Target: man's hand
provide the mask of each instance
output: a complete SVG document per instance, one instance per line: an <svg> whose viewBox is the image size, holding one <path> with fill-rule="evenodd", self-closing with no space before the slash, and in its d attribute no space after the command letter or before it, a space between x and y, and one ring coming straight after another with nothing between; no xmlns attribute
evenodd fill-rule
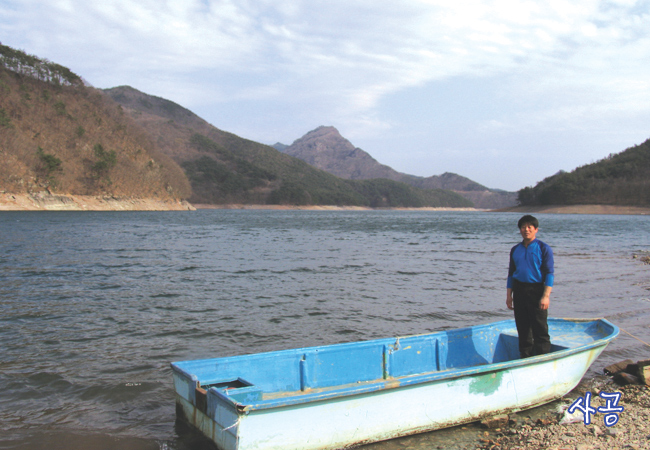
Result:
<svg viewBox="0 0 650 450"><path fill-rule="evenodd" d="M549 309L550 301L550 296L552 289L552 287L546 286L544 288L543 295L540 301L539 308L542 310L547 310Z"/></svg>
<svg viewBox="0 0 650 450"><path fill-rule="evenodd" d="M549 296L544 296L540 301L539 308L542 310L548 310L550 304L550 300Z"/></svg>
<svg viewBox="0 0 650 450"><path fill-rule="evenodd" d="M513 310L514 308L513 304L512 289L508 288L507 291L506 305L508 309Z"/></svg>

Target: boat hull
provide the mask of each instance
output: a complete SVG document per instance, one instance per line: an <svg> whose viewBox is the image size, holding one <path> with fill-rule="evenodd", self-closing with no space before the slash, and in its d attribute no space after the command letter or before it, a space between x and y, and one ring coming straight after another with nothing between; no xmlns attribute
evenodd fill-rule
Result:
<svg viewBox="0 0 650 450"><path fill-rule="evenodd" d="M178 393L176 401L186 420L217 444L221 450L243 450L338 449L433 430L475 421L487 416L522 410L558 399L573 389L580 381L590 366L617 332L617 328L610 338L596 339L590 344L575 348L563 347L554 353L524 360L517 359L461 369L441 370L436 373L398 379L384 378L380 387L366 390L346 388L345 395L328 395L326 390L307 401L275 400L269 408L262 403L233 401L217 389L209 389L206 396L207 404L203 407L183 392L186 382L186 374L176 371L174 375Z"/></svg>

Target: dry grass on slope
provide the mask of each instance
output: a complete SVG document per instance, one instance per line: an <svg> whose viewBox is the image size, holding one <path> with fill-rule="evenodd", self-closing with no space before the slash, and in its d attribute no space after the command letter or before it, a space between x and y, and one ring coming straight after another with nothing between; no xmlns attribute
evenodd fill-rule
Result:
<svg viewBox="0 0 650 450"><path fill-rule="evenodd" d="M191 188L183 171L171 158L159 151L143 131L123 112L121 107L99 91L85 87L59 86L44 82L0 68L0 190L16 193L27 193L43 191L81 195L104 195L167 199L183 199L191 196Z"/></svg>

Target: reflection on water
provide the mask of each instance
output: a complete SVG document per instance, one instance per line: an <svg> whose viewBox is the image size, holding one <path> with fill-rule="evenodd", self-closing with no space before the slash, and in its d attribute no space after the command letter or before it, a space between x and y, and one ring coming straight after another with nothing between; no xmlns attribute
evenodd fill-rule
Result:
<svg viewBox="0 0 650 450"><path fill-rule="evenodd" d="M511 317L504 304L508 249L519 240L514 214L429 212L217 211L154 213L1 213L0 286L0 347L4 350L0 366L0 440L5 448L54 448L64 442L67 448L108 448L117 441L120 448L201 448L201 440L175 429L174 397L169 362L420 333L485 323ZM632 254L650 250L650 236L639 232L650 228L650 218L641 216L541 216L539 238L553 246L556 256L556 282L551 301L552 317L605 317L646 342L650 342L650 268L632 259ZM647 358L647 347L623 333L592 366L591 376L616 360ZM461 435L456 429L368 446L384 450L394 448L429 448L446 434Z"/></svg>

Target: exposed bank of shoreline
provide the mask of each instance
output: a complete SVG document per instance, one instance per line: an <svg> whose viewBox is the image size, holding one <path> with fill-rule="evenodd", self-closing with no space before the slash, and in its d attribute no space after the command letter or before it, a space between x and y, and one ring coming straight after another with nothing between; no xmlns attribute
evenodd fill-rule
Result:
<svg viewBox="0 0 650 450"><path fill-rule="evenodd" d="M566 214L641 215L650 215L650 207L641 207L606 205L584 205L556 206L514 207L492 210L472 208L434 207L403 207L377 208L361 206L345 206L323 205L300 206L282 205L253 205L237 204L219 205L195 204L196 209L251 209L274 210L318 210L327 211L350 210L354 211L377 210L420 211L466 211L489 212L535 213Z"/></svg>
<svg viewBox="0 0 650 450"><path fill-rule="evenodd" d="M311 205L307 206L249 204L227 204L223 205L205 204L191 204L187 201L173 200L163 200L152 198L121 197L107 196L90 196L63 194L51 194L47 192L32 194L16 194L0 192L0 211L171 211L205 209L273 210L345 211L361 211L384 210L407 211L459 211L482 212L499 212L555 214L634 215L650 215L650 207L617 206L611 205L589 205L514 207L492 210L472 208L435 207L385 207L377 208L362 206Z"/></svg>
<svg viewBox="0 0 650 450"><path fill-rule="evenodd" d="M0 211L170 211L195 210L194 206L185 201L152 199L151 198L84 196L80 195L54 195L46 192L34 194L22 194L0 193Z"/></svg>
<svg viewBox="0 0 650 450"><path fill-rule="evenodd" d="M325 205L309 205L305 206L283 205L262 205L240 204L212 205L210 204L193 204L198 209L225 209L260 210L299 210L322 211L362 211L385 210L410 211L485 211L485 210L473 208L434 207L380 207L380 208L361 206L347 206Z"/></svg>

